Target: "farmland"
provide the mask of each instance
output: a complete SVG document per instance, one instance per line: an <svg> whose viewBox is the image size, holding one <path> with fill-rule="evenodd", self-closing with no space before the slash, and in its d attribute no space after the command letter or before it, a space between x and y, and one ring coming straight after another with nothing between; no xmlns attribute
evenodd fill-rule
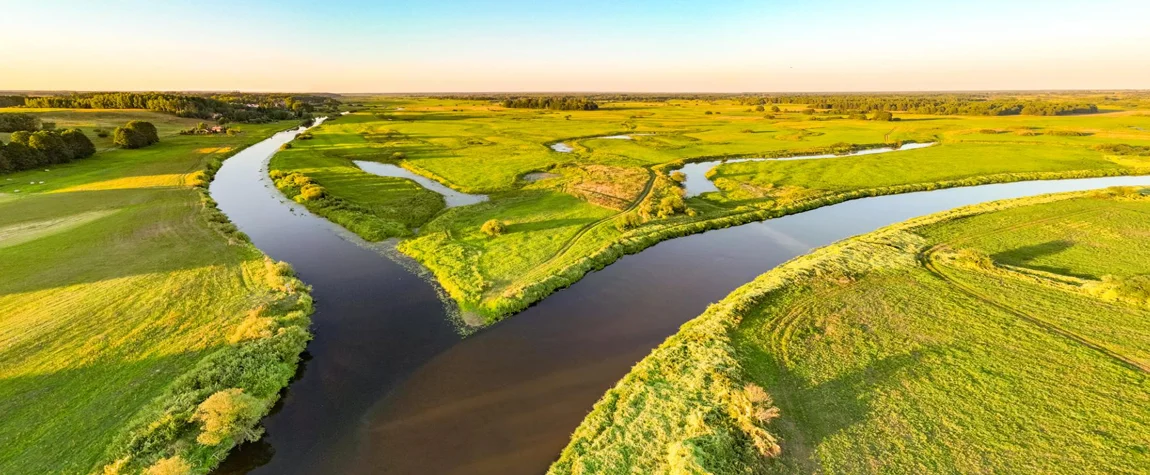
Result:
<svg viewBox="0 0 1150 475"><path fill-rule="evenodd" d="M1142 189L1114 189L1027 198L979 205L920 218L828 246L773 269L712 306L644 359L598 403L550 471L554 473L622 473L684 470L723 473L847 472L852 473L986 472L1007 473L1137 473L1150 463L1146 441L1150 336L1146 279L1150 252L1143 239L1150 222L1150 201Z"/></svg>
<svg viewBox="0 0 1150 475"><path fill-rule="evenodd" d="M287 268L269 261L229 224L200 189L223 158L298 122L237 125L237 133L206 136L177 135L198 121L136 110L64 110L18 109L61 127L77 127L93 140L99 152L92 157L43 169L0 175L0 256L4 278L0 283L0 447L0 473L92 473L105 464L136 472L164 457L179 455L199 471L211 465L238 440L228 434L211 446L194 444L199 427L189 417L195 406L219 389L240 388L256 402L251 409L262 415L294 371L296 358L307 339L306 326L311 301ZM97 137L96 129L111 130L132 119L154 122L162 141L134 151L113 147L110 137ZM279 356L256 346L279 345Z"/></svg>
<svg viewBox="0 0 1150 475"><path fill-rule="evenodd" d="M1035 179L1142 174L1150 170L1150 157L1113 153L1113 144L1150 145L1150 118L1136 101L1095 114L1062 116L945 116L897 113L896 121L864 120L830 110L813 111L804 104L780 104L777 111L760 111L728 98L672 99L656 102L606 102L596 111L509 109L495 102L461 98L363 98L354 98L353 113L320 127L273 159L272 170L300 174L323 188L323 198L303 204L371 240L402 238L397 247L429 268L474 326L488 324L513 313L624 255L668 238L795 212L852 198L974 184ZM719 191L685 199L670 173L682 163L728 157L777 157L908 143L938 142L934 147L887 154L800 161L760 161L724 164L710 172ZM489 194L488 202L446 210L406 179L368 175L353 164L358 159L397 165L463 192ZM501 221L507 231L494 235L481 232L483 223ZM549 148L558 142L571 148L568 154ZM289 197L301 191L288 187Z"/></svg>

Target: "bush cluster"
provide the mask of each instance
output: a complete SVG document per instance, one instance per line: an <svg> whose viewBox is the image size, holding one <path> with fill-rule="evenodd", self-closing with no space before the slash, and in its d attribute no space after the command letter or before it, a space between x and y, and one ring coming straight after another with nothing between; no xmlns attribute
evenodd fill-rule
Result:
<svg viewBox="0 0 1150 475"><path fill-rule="evenodd" d="M0 115L0 132L16 132L21 131L34 132L41 129L41 121L33 115L21 113L4 113Z"/></svg>
<svg viewBox="0 0 1150 475"><path fill-rule="evenodd" d="M155 126L149 122L141 121L130 121L124 126L116 128L113 133L113 143L116 145L126 149L136 149L145 147L160 142L158 132Z"/></svg>
<svg viewBox="0 0 1150 475"><path fill-rule="evenodd" d="M61 131L49 130L42 130L34 132L19 131L12 134L10 143L6 145L0 144L0 173L5 173L39 168L48 165L59 164L90 157L96 153L96 148L89 138L79 129L66 129Z"/></svg>

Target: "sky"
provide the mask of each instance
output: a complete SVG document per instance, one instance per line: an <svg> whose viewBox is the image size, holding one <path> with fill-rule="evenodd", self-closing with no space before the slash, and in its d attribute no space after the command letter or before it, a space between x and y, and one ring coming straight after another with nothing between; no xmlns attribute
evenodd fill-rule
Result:
<svg viewBox="0 0 1150 475"><path fill-rule="evenodd" d="M845 1L833 0L744 1L606 0L559 1L539 0L474 1L462 0L359 1L239 0L105 0L0 0L0 90L226 90L300 92L775 92L1081 89L1150 89L1150 0Z"/></svg>

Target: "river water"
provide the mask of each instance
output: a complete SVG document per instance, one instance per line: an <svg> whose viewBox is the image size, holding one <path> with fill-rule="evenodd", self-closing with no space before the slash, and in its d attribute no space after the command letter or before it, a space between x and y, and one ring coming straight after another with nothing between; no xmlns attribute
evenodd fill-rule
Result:
<svg viewBox="0 0 1150 475"><path fill-rule="evenodd" d="M304 281L312 285L317 304L307 362L272 415L265 419L266 435L260 442L244 445L225 461L218 473L294 474L298 473L537 474L545 471L593 403L650 350L713 302L772 267L819 246L903 220L968 204L1046 193L1125 185L1150 185L1150 177L1122 177L999 184L861 199L781 218L674 239L622 259L491 328L462 340L454 331L433 287L353 236L283 198L266 177L266 163L275 150L295 134L291 130L245 150L227 160L211 186L211 194L234 223L271 257L291 263Z"/></svg>

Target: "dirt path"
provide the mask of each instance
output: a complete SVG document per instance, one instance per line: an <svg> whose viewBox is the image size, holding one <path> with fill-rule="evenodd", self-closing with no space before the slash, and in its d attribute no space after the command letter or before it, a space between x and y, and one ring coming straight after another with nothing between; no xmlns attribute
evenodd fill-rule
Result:
<svg viewBox="0 0 1150 475"><path fill-rule="evenodd" d="M927 249L918 255L919 260L926 269L958 290L973 298L1018 317L1050 333L1070 340L1092 349L1114 360L1119 363L1144 373L1150 373L1150 367L1142 363L1125 356L1087 338L1060 327L1048 321L1017 309L1000 303L990 297L946 274L935 264L933 256L938 250L945 248L945 244L940 244Z"/></svg>
<svg viewBox="0 0 1150 475"><path fill-rule="evenodd" d="M554 253L551 258L535 267L535 269L519 280L529 280L538 273L546 269L553 263L563 257L574 245L580 238L592 230L603 224L613 220L619 216L633 211L645 200L652 190L656 179L655 172L650 168L646 168L648 175L648 179L646 185L637 198L633 201L629 207L616 214L608 216L594 222L587 224L566 241L563 246Z"/></svg>

